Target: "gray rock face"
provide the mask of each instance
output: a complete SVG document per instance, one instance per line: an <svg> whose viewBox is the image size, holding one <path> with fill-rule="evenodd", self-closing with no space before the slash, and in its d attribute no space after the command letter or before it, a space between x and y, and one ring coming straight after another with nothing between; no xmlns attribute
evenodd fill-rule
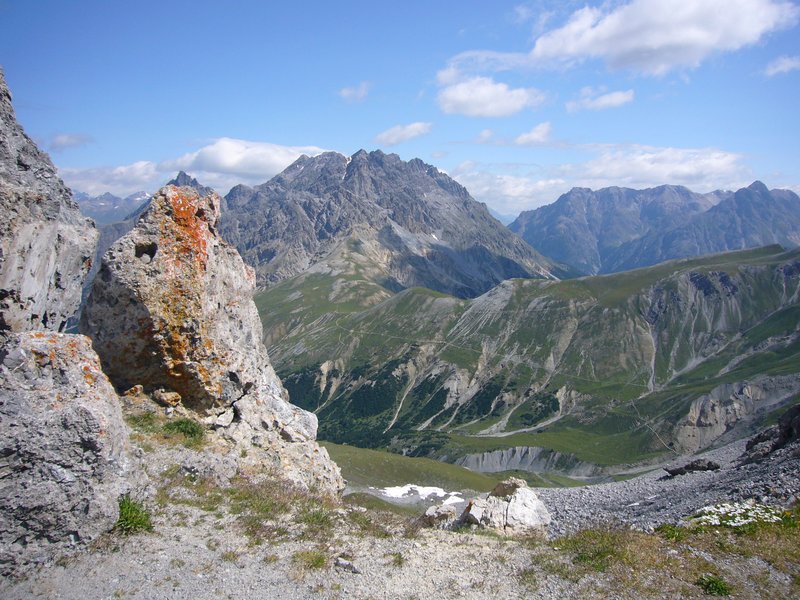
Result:
<svg viewBox="0 0 800 600"><path fill-rule="evenodd" d="M166 186L153 197L151 204L132 231L113 244L104 257L81 319L81 330L91 336L106 373L119 391L141 384L148 393L159 389L179 393L184 406L208 421L231 446L229 450L236 453L247 450L248 463L266 462L283 476L304 485L317 485L335 492L344 487L337 467L314 441L317 427L316 416L289 404L287 394L272 367L261 339L261 324L252 296L255 280L253 270L245 265L237 251L218 237L216 230L221 198L214 193L201 197L194 189Z"/></svg>
<svg viewBox="0 0 800 600"><path fill-rule="evenodd" d="M575 477L590 477L602 474L602 470L596 465L580 461L572 454L564 454L545 448L525 446L520 446L506 449L466 455L457 459L455 463L474 471L490 473L514 470L519 470L533 472L556 472Z"/></svg>
<svg viewBox="0 0 800 600"><path fill-rule="evenodd" d="M99 360L87 337L46 332L27 332L11 335L0 351L0 527L0 572L4 576L21 573L35 564L52 558L64 550L89 541L112 528L118 517L118 500L143 476L130 452L127 429L123 421L116 393L101 369Z"/></svg>
<svg viewBox="0 0 800 600"><path fill-rule="evenodd" d="M237 246L245 260L256 268L259 285L277 282L297 274L322 261L347 240L369 252L371 260L383 268L381 284L394 291L407 287L421 286L463 297L474 297L503 280L514 277L550 277L556 270L550 261L539 255L492 217L485 206L472 199L464 188L435 168L417 159L405 163L397 155L362 151L348 157L330 152L312 158L302 157L270 181L254 188L236 186L226 197L226 208L220 225L222 237Z"/></svg>
<svg viewBox="0 0 800 600"><path fill-rule="evenodd" d="M0 331L50 330L62 331L80 305L82 283L90 267L98 234L91 221L82 216L68 189L58 177L55 168L47 155L39 150L16 121L9 90L0 70Z"/></svg>

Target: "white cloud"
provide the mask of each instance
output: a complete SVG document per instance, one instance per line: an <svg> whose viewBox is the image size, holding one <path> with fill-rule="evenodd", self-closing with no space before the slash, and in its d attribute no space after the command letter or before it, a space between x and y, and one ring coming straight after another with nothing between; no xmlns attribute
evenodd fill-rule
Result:
<svg viewBox="0 0 800 600"><path fill-rule="evenodd" d="M600 110L622 106L634 100L634 90L618 91L603 93L605 90L597 90L591 87L585 87L581 90L580 97L576 100L567 102L565 106L568 112L574 112L585 109L592 110Z"/></svg>
<svg viewBox="0 0 800 600"><path fill-rule="evenodd" d="M551 122L544 122L539 124L529 131L529 132L522 134L515 138L514 143L518 145L534 145L543 144L549 141L552 130Z"/></svg>
<svg viewBox="0 0 800 600"><path fill-rule="evenodd" d="M187 153L180 157L159 162L149 161L140 161L127 165L111 167L75 168L60 168L60 175L71 188L95 195L106 191L122 197L139 190L154 191L169 180L180 170L188 171L203 184L215 188L221 193L226 193L230 187L239 183L254 185L265 182L304 154L315 155L325 151L315 146L284 146L276 144L229 138L220 138L194 152Z"/></svg>
<svg viewBox="0 0 800 600"><path fill-rule="evenodd" d="M587 7L574 11L564 24L539 36L530 52L466 51L449 60L448 69L462 72L497 71L547 66L569 67L589 59L603 60L613 69L628 69L650 75L662 75L676 68L697 67L712 54L733 51L759 42L768 33L794 26L800 17L800 8L786 0L696 0L681 2L670 0L633 0L627 3L605 2L601 8Z"/></svg>
<svg viewBox="0 0 800 600"><path fill-rule="evenodd" d="M114 167L72 168L59 168L59 175L72 190L85 192L91 195L99 195L107 191L122 198L139 190L152 191L167 182L172 175L160 172L155 162L148 161L139 161L131 164Z"/></svg>
<svg viewBox="0 0 800 600"><path fill-rule="evenodd" d="M54 135L46 144L48 149L54 152L59 152L68 148L77 147L89 144L94 141L92 137L84 134L76 133L65 133Z"/></svg>
<svg viewBox="0 0 800 600"><path fill-rule="evenodd" d="M182 170L189 171L200 171L238 175L263 182L284 169L303 154L315 155L325 151L315 146L286 146L264 142L251 141L231 138L219 138L212 143L194 152L188 153L176 159L160 162L160 168L172 171Z"/></svg>
<svg viewBox="0 0 800 600"><path fill-rule="evenodd" d="M370 83L366 81L362 81L356 87L348 87L342 88L339 92L339 96L348 102L359 102L365 99L369 92L371 87Z"/></svg>
<svg viewBox="0 0 800 600"><path fill-rule="evenodd" d="M427 122L417 122L405 125L397 125L377 135L375 139L377 143L387 146L391 146L420 136L426 134L430 131L432 124Z"/></svg>
<svg viewBox="0 0 800 600"><path fill-rule="evenodd" d="M800 11L792 3L781 0L699 0L688 2L677 2L665 0L634 0L607 12L599 8L586 7L574 12L566 24L539 37L530 55L535 62L568 64L590 58L602 58L613 68L627 68L653 75L661 75L677 67L695 67L714 52L732 51L757 42L767 33L796 24Z"/></svg>
<svg viewBox="0 0 800 600"><path fill-rule="evenodd" d="M494 137L494 132L490 129L487 128L480 131L477 137L476 142L481 144L488 143Z"/></svg>
<svg viewBox="0 0 800 600"><path fill-rule="evenodd" d="M510 88L507 84L496 82L490 77L472 77L458 80L457 70L447 69L439 72L438 80L446 85L438 92L437 100L441 109L448 114L460 114L476 117L504 117L513 115L527 108L537 107L545 101L545 94L534 88Z"/></svg>
<svg viewBox="0 0 800 600"><path fill-rule="evenodd" d="M600 147L600 155L582 164L564 166L561 171L564 176L571 176L581 185L594 188L616 185L637 188L669 184L685 185L694 191L705 192L723 188L735 188L745 184L752 176L742 161L743 155L713 148L695 149L630 145Z"/></svg>
<svg viewBox="0 0 800 600"><path fill-rule="evenodd" d="M765 70L765 74L770 77L781 74L800 69L800 56L782 56L769 63Z"/></svg>
<svg viewBox="0 0 800 600"><path fill-rule="evenodd" d="M533 177L491 172L489 166L477 164L469 161L459 165L450 175L466 187L470 194L478 200L485 203L501 214L517 214L522 211L549 203L570 188L569 182L561 178L537 179Z"/></svg>
<svg viewBox="0 0 800 600"><path fill-rule="evenodd" d="M617 186L639 189L668 184L684 185L693 191L708 192L717 189L738 189L749 184L754 178L749 168L744 164L742 155L712 148L679 148L632 145L596 145L577 148L595 154L586 161L543 167L531 165L498 165L463 162L452 172L452 176L463 185L478 200L486 203L501 214L512 214L554 202L560 195L573 187L588 187L594 189Z"/></svg>

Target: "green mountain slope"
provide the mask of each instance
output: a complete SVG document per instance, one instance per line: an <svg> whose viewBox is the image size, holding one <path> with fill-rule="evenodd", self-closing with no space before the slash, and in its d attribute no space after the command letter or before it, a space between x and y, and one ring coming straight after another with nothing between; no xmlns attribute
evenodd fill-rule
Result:
<svg viewBox="0 0 800 600"><path fill-rule="evenodd" d="M411 454L458 459L466 455L526 447L545 448L585 462L604 465L626 463L673 451L692 452L721 440L745 434L751 426L800 393L800 250L787 252L778 246L672 262L624 273L565 281L508 280L474 300L462 300L417 287L392 295L369 277L369 261L359 262L345 244L337 256L338 262L286 281L257 296L273 361L295 403L319 414L321 438L368 447L388 447ZM536 456L535 461L558 461L554 456Z"/></svg>

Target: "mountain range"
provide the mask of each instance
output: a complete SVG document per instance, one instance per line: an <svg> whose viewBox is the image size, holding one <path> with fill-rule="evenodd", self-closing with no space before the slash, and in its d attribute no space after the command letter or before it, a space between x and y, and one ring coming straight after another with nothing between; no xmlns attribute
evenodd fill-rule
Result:
<svg viewBox="0 0 800 600"><path fill-rule="evenodd" d="M123 198L119 197L107 192L96 196L92 196L84 192L74 192L74 198L84 215L93 219L98 226L123 221L150 199L151 193L140 191Z"/></svg>
<svg viewBox="0 0 800 600"><path fill-rule="evenodd" d="M682 186L664 186L641 190L613 187L595 191L576 187L549 205L521 213L508 227L542 253L582 274L610 273L654 264L667 260L774 244L790 247L800 245L800 198L790 190L768 190L762 182L756 182L735 192L717 191L707 194L694 193Z"/></svg>
<svg viewBox="0 0 800 600"><path fill-rule="evenodd" d="M510 277L551 278L564 273L557 265L536 252L491 216L485 206L473 200L465 188L437 169L417 159L406 162L394 154L360 151L349 157L331 152L312 157L302 157L268 182L255 188L239 185L227 194L220 226L222 236L237 247L245 260L255 267L260 285L273 284L312 268L336 252L342 244L357 245L376 269L373 277L384 287L395 291L419 285L461 297L474 297Z"/></svg>

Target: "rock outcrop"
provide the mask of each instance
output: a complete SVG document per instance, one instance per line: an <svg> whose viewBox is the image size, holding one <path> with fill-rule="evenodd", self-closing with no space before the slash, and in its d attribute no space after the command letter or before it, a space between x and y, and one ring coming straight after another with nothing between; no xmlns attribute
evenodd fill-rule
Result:
<svg viewBox="0 0 800 600"><path fill-rule="evenodd" d="M459 521L464 524L488 527L507 535L543 534L551 521L550 513L536 494L523 480L512 477L499 483L485 499L479 498L471 500L463 511Z"/></svg>
<svg viewBox="0 0 800 600"><path fill-rule="evenodd" d="M0 350L0 511L0 574L5 576L17 574L34 564L46 561L68 549L94 539L114 526L119 515L118 500L135 486L142 475L128 443L128 434L114 389L103 372L89 339L83 336L34 331L11 334Z"/></svg>
<svg viewBox="0 0 800 600"><path fill-rule="evenodd" d="M201 197L194 188L167 186L158 192L132 231L112 245L104 257L81 319L81 330L91 336L105 371L120 392L138 384L147 392L162 390L179 394L183 405L217 429L218 437L230 453L247 456L240 460L244 468L272 467L277 474L302 485L337 492L344 486L337 466L316 443L317 416L289 404L287 394L272 367L261 339L261 323L252 297L255 281L253 270L245 265L236 250L216 235L221 201L216 192Z"/></svg>
<svg viewBox="0 0 800 600"><path fill-rule="evenodd" d="M50 330L63 331L80 305L82 283L90 267L98 234L91 221L82 216L69 190L58 177L54 166L47 155L39 150L17 122L11 102L11 95L0 70L0 216L0 331Z"/></svg>

